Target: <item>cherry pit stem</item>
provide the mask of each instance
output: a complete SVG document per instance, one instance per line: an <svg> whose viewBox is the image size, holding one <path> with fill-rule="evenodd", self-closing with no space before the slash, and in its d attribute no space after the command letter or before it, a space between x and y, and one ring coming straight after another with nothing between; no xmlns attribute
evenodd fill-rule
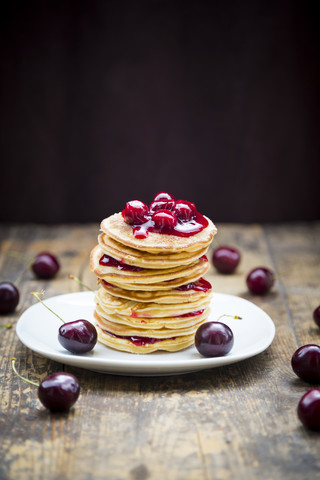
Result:
<svg viewBox="0 0 320 480"><path fill-rule="evenodd" d="M73 280L75 281L82 286L88 290L94 293L94 290L89 287L80 280L79 278L74 276L75 275L70 274L69 273L68 278Z"/></svg>
<svg viewBox="0 0 320 480"><path fill-rule="evenodd" d="M15 365L16 359L14 356L11 360L12 368L16 375L21 379L26 382L35 386L39 387L39 384L28 379L19 374L19 373L16 369Z"/></svg>
<svg viewBox="0 0 320 480"><path fill-rule="evenodd" d="M1 327L9 329L12 328L12 323L7 323L9 324L0 324L0 328Z"/></svg>
<svg viewBox="0 0 320 480"><path fill-rule="evenodd" d="M38 301L52 313L62 321L62 323L66 323L59 315L52 310L44 303L40 297L40 295L42 295L45 293L42 291L40 292L30 292Z"/></svg>

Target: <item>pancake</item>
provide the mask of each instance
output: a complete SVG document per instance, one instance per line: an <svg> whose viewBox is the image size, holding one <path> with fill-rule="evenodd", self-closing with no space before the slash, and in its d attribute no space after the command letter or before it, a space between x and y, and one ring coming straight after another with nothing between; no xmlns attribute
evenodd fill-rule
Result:
<svg viewBox="0 0 320 480"><path fill-rule="evenodd" d="M207 282L203 285L209 284L205 287L202 287L201 281L206 282L201 277L198 282L186 284L184 290L182 286L168 290L145 291L137 290L127 290L111 284L102 279L98 280L100 286L104 288L110 295L134 301L145 302L155 302L159 304L166 303L164 304L173 303L182 303L199 299L205 297L207 293L212 291L211 285ZM194 284L194 290L192 287Z"/></svg>
<svg viewBox="0 0 320 480"><path fill-rule="evenodd" d="M183 237L172 235L168 235L157 233L149 233L148 238L140 239L134 237L132 227L124 222L121 213L117 213L101 221L101 230L116 241L132 248L152 253L159 253L170 252L172 253L184 251L196 251L200 248L208 247L217 231L215 226L209 218L205 217L208 222L208 226L200 232L194 235L187 237Z"/></svg>
<svg viewBox="0 0 320 480"><path fill-rule="evenodd" d="M104 266L99 263L104 254L99 245L97 245L92 251L90 257L90 267L97 277L102 278L111 283L116 285L137 284L139 285L159 283L185 277L189 277L196 273L198 277L202 276L202 272L207 270L209 267L208 259L205 255L189 265L179 267L159 269L149 269L136 267L128 268L109 266Z"/></svg>
<svg viewBox="0 0 320 480"><path fill-rule="evenodd" d="M203 322L203 320L200 320L196 323L192 325L185 325L182 327L169 329L164 327L160 328L154 328L150 327L142 330L141 328L112 322L101 316L96 312L95 317L98 322L99 326L104 330L110 333L121 337L125 336L130 337L143 337L159 339L168 339L174 337L181 336L190 335L194 334L196 330Z"/></svg>
<svg viewBox="0 0 320 480"><path fill-rule="evenodd" d="M190 346L194 343L194 334L183 336L174 337L167 339L148 339L146 344L144 339L136 339L134 344L130 339L126 338L117 337L104 330L97 324L98 338L99 342L110 348L134 354L147 354L162 350L172 352L180 351Z"/></svg>
<svg viewBox="0 0 320 480"><path fill-rule="evenodd" d="M137 302L125 299L108 294L102 287L96 292L96 302L100 305L102 309L108 313L117 313L123 315L127 315L135 318L148 317L146 318L161 317L172 317L181 315L200 310L206 308L210 302L211 294L192 302L168 304L159 304L155 302Z"/></svg>
<svg viewBox="0 0 320 480"><path fill-rule="evenodd" d="M135 327L141 329L141 336L148 329L161 329L159 328L176 329L186 326L193 326L208 317L209 312L208 308L193 312L195 314L190 316L186 315L171 317L163 317L143 318L133 317L125 315L107 313L98 303L96 306L96 312L102 320L105 319L111 322L126 325L130 327Z"/></svg>
<svg viewBox="0 0 320 480"><path fill-rule="evenodd" d="M189 252L187 251L183 251L176 253L151 253L144 251L131 248L118 242L106 234L101 233L98 237L98 242L103 253L107 254L116 259L129 265L151 269L159 269L170 268L189 264L195 262L197 259L206 254L209 246L201 247L200 249Z"/></svg>

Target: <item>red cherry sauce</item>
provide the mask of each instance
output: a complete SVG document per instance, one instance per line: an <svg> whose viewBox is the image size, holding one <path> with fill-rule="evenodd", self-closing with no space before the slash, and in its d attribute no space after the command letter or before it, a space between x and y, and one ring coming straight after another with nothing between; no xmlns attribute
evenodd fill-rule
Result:
<svg viewBox="0 0 320 480"><path fill-rule="evenodd" d="M171 235L182 237L188 237L198 233L208 226L208 221L202 214L197 211L196 207L193 203L182 200L177 200L171 195L163 191L162 193L155 196L153 201L149 207L139 201L132 201L127 203L126 207L122 212L123 220L132 227L134 237L138 239L144 239L148 237L149 232ZM157 214L162 212L161 219Z"/></svg>
<svg viewBox="0 0 320 480"><path fill-rule="evenodd" d="M178 221L176 225L172 228L168 228L164 231L156 227L154 222L149 215L148 220L144 224L140 225L132 225L133 229L133 234L135 238L139 239L143 239L148 237L149 232L156 233L166 234L171 235L182 237L189 237L198 233L208 226L208 222L204 216L198 212L196 212L195 217L188 221Z"/></svg>
<svg viewBox="0 0 320 480"><path fill-rule="evenodd" d="M178 317L184 318L198 316L202 315L202 314L204 311L204 309L201 309L201 310L190 312L188 312L188 313L177 316Z"/></svg>
<svg viewBox="0 0 320 480"><path fill-rule="evenodd" d="M144 270L140 267L138 267L126 264L124 262L120 261L117 260L110 256L106 254L105 254L100 258L99 263L100 265L110 267L114 267L118 269L118 270L133 271L139 271Z"/></svg>
<svg viewBox="0 0 320 480"><path fill-rule="evenodd" d="M105 285L116 289L120 287L118 287L108 282L103 279L101 279L102 283Z"/></svg>
<svg viewBox="0 0 320 480"><path fill-rule="evenodd" d="M210 282L209 282L203 278L201 278L195 282L192 282L181 286L176 288L176 290L183 291L187 291L191 290L200 291L206 292L212 289Z"/></svg>
<svg viewBox="0 0 320 480"><path fill-rule="evenodd" d="M134 345L139 346L143 346L156 343L162 341L167 339L162 339L149 337L137 336L129 336L117 335L109 331L105 330L103 331L112 337L124 339L131 341ZM168 339L173 340L177 337L173 337Z"/></svg>

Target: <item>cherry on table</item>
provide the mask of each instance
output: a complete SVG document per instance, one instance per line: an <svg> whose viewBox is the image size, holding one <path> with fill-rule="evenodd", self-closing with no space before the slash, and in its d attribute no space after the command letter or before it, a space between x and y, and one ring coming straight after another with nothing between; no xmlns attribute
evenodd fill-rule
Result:
<svg viewBox="0 0 320 480"><path fill-rule="evenodd" d="M206 322L201 325L197 330L195 336L195 345L200 354L206 357L214 357L226 355L230 351L233 346L234 342L234 338L232 330L225 324L221 322Z"/></svg>
<svg viewBox="0 0 320 480"><path fill-rule="evenodd" d="M74 405L78 398L80 393L80 387L79 382L76 377L71 374L63 372L55 373L47 377L39 384L24 377L17 371L15 365L16 359L12 358L11 362L12 364L12 368L19 378L28 383L38 387L38 398L44 406L53 412L64 412L69 410Z"/></svg>
<svg viewBox="0 0 320 480"><path fill-rule="evenodd" d="M44 292L31 292L32 295L44 306L60 320L64 324L59 328L58 335L58 341L62 346L72 353L86 353L92 350L97 342L97 331L94 325L87 320L81 319L69 322L65 322L59 315L48 307L39 296Z"/></svg>
<svg viewBox="0 0 320 480"><path fill-rule="evenodd" d="M320 327L320 304L313 312L313 318L316 324Z"/></svg>
<svg viewBox="0 0 320 480"><path fill-rule="evenodd" d="M307 382L314 383L320 382L320 346L313 344L309 344L299 347L294 353L291 360L291 365L293 370L299 378Z"/></svg>
<svg viewBox="0 0 320 480"><path fill-rule="evenodd" d="M214 250L212 257L212 261L214 266L218 271L218 272L226 274L233 273L237 267L240 261L241 257L240 252L236 249L232 247L228 246L220 246Z"/></svg>
<svg viewBox="0 0 320 480"><path fill-rule="evenodd" d="M297 411L298 417L304 426L309 429L314 430L320 430L320 389L314 388L305 393L300 400L298 406Z"/></svg>
<svg viewBox="0 0 320 480"><path fill-rule="evenodd" d="M4 281L0 283L0 314L5 314L12 313L15 309L19 302L20 294L19 296L19 291L15 285L10 282Z"/></svg>
<svg viewBox="0 0 320 480"><path fill-rule="evenodd" d="M80 392L80 386L76 377L69 373L59 372L51 375L43 380L40 384L38 390L38 395L39 399L44 406L50 410L58 412L68 411L78 399Z"/></svg>
<svg viewBox="0 0 320 480"><path fill-rule="evenodd" d="M31 267L33 271L38 278L45 279L50 279L54 277L58 272L60 268L60 265L56 257L52 254L48 252L40 252L36 257Z"/></svg>
<svg viewBox="0 0 320 480"><path fill-rule="evenodd" d="M265 267L257 267L250 272L247 277L246 282L249 289L251 293L256 294L264 294L268 292L274 284L275 277L273 272L269 269Z"/></svg>

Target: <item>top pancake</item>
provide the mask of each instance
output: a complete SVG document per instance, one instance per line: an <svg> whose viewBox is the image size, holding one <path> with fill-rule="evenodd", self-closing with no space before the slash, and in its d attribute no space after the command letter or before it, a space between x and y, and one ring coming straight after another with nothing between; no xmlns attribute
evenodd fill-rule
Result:
<svg viewBox="0 0 320 480"><path fill-rule="evenodd" d="M215 226L210 219L206 218L208 222L208 226L205 229L198 233L189 237L181 237L174 235L162 234L150 232L147 238L143 239L134 238L132 227L124 222L121 213L117 213L101 221L101 230L118 242L135 249L152 253L169 252L171 253L185 251L191 251L198 250L209 245L217 231Z"/></svg>

